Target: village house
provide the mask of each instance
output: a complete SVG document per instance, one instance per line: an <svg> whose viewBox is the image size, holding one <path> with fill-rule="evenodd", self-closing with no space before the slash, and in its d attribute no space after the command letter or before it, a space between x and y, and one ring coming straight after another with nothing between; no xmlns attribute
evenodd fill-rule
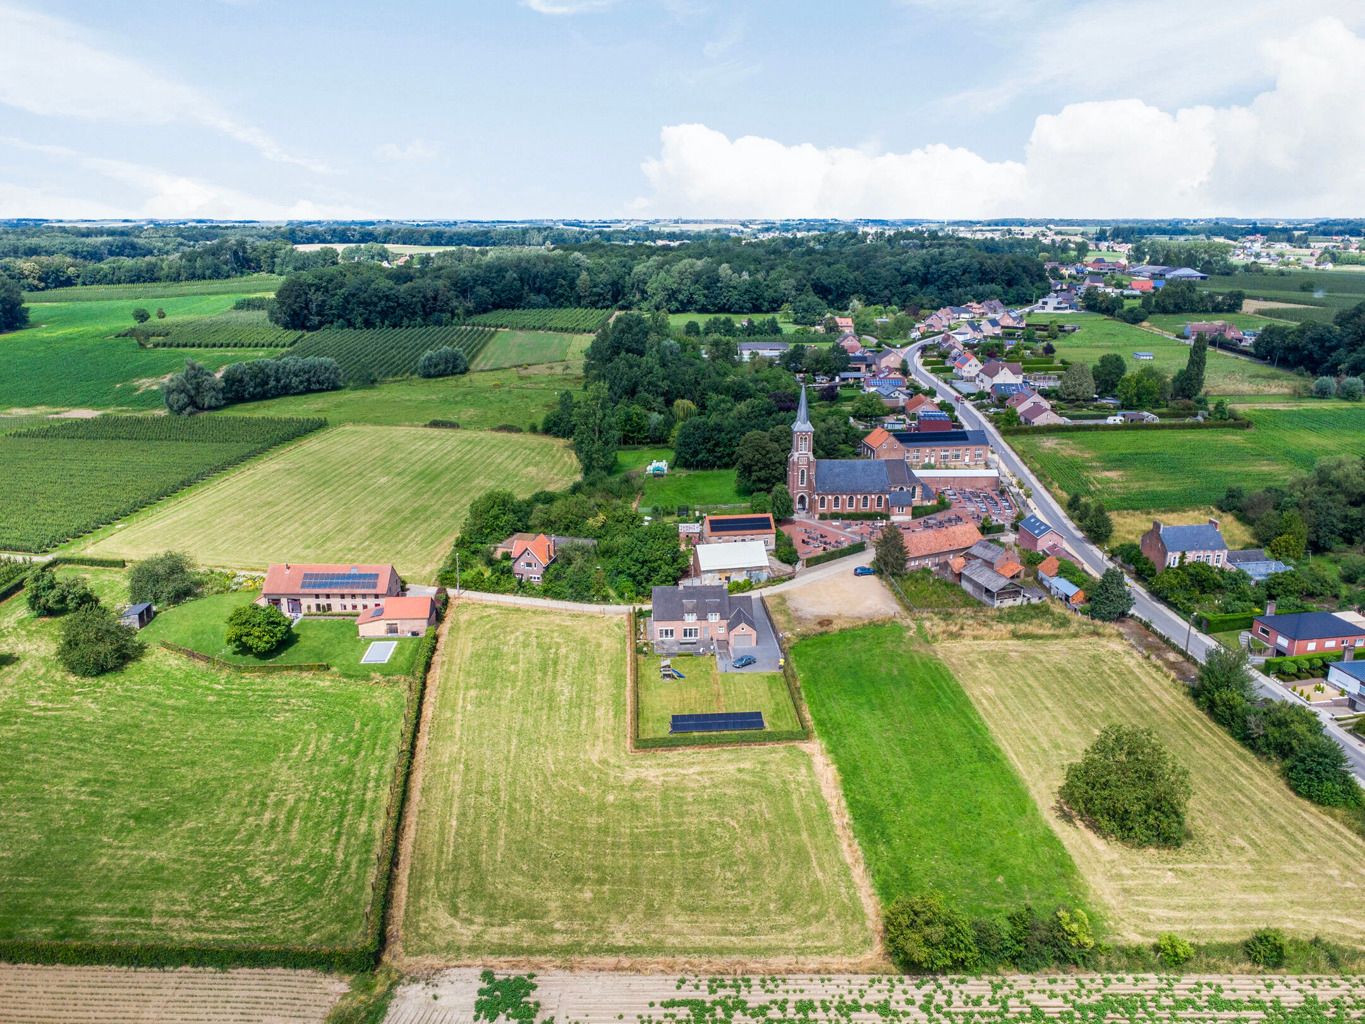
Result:
<svg viewBox="0 0 1365 1024"><path fill-rule="evenodd" d="M373 638L422 636L436 621L436 603L430 596L399 596L385 598L382 602L361 612L357 620L358 633L360 637Z"/></svg>
<svg viewBox="0 0 1365 1024"><path fill-rule="evenodd" d="M519 540L514 543L511 553L513 575L521 582L540 583L547 568L556 559L556 544L552 538L544 534L539 534L526 539Z"/></svg>
<svg viewBox="0 0 1365 1024"><path fill-rule="evenodd" d="M393 566L372 564L272 563L268 568L257 604L275 607L290 617L307 614L330 614L364 611L401 592L401 581Z"/></svg>
<svg viewBox="0 0 1365 1024"><path fill-rule="evenodd" d="M907 567L912 570L920 568L940 568L954 558L961 557L976 543L982 539L982 535L975 524L955 514L943 513L929 516L901 528L907 552Z"/></svg>
<svg viewBox="0 0 1365 1024"><path fill-rule="evenodd" d="M1266 613L1254 617L1251 632L1252 636L1271 647L1280 655L1298 655L1339 652L1349 648L1365 648L1365 617L1356 612L1314 612L1274 614L1274 601L1268 603Z"/></svg>
<svg viewBox="0 0 1365 1024"><path fill-rule="evenodd" d="M1343 652L1343 661L1333 663L1329 666L1326 678L1327 683L1336 687L1347 696L1350 708L1354 711L1365 711L1365 660L1355 660L1356 647L1347 647Z"/></svg>
<svg viewBox="0 0 1365 1024"><path fill-rule="evenodd" d="M837 344L847 352L850 356L862 353L863 347L856 334L848 333L841 336L838 340Z"/></svg>
<svg viewBox="0 0 1365 1024"><path fill-rule="evenodd" d="M1228 550L1217 519L1210 518L1206 524L1168 526L1155 519L1151 529L1143 534L1140 543L1141 551L1159 569L1175 566L1183 562L1202 562L1221 569L1226 565Z"/></svg>
<svg viewBox="0 0 1365 1024"><path fill-rule="evenodd" d="M978 375L978 379L986 386L991 386L997 384L1020 384L1024 382L1022 366L1020 363L1010 363L992 359L983 365Z"/></svg>
<svg viewBox="0 0 1365 1024"><path fill-rule="evenodd" d="M745 513L724 515L706 515L701 526L701 540L707 544L746 541L759 541L769 553L775 549L776 529L773 516L767 513Z"/></svg>
<svg viewBox="0 0 1365 1024"><path fill-rule="evenodd" d="M889 348L874 354L874 364L878 371L899 372L903 363L909 363L908 349Z"/></svg>
<svg viewBox="0 0 1365 1024"><path fill-rule="evenodd" d="M982 364L971 352L961 351L949 361L953 371L954 376L962 380L976 380L982 371Z"/></svg>
<svg viewBox="0 0 1365 1024"><path fill-rule="evenodd" d="M770 572L767 549L761 540L745 540L732 542L700 543L692 548L692 574L688 582L692 584L709 585L722 585L737 581L763 582L769 578Z"/></svg>
<svg viewBox="0 0 1365 1024"><path fill-rule="evenodd" d="M1211 344L1217 344L1220 339L1240 345L1244 340L1243 332L1234 325L1221 320L1208 322L1190 322L1186 324L1183 334L1188 340L1203 336Z"/></svg>
<svg viewBox="0 0 1365 1024"><path fill-rule="evenodd" d="M757 617L765 615L758 600L748 595L730 595L725 586L657 587L653 588L649 635L655 651L661 654L726 652L733 655L737 650L756 646L758 637Z"/></svg>
<svg viewBox="0 0 1365 1024"><path fill-rule="evenodd" d="M855 331L854 321L852 317L842 316L834 316L835 326L840 335L852 335Z"/></svg>
<svg viewBox="0 0 1365 1024"><path fill-rule="evenodd" d="M1039 398L1034 402L1023 406L1019 411L1019 416L1021 423L1027 426L1038 426L1059 425L1068 423L1071 421L1055 412L1046 400Z"/></svg>
<svg viewBox="0 0 1365 1024"><path fill-rule="evenodd" d="M1019 523L1017 531L1017 542L1020 548L1030 551L1041 552L1049 550L1046 543L1051 537L1060 542L1060 537L1052 527L1036 515L1029 515Z"/></svg>

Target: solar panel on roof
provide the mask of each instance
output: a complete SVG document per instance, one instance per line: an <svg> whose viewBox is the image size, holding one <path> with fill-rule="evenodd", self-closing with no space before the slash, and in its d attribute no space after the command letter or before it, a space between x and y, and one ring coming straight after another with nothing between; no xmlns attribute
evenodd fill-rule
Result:
<svg viewBox="0 0 1365 1024"><path fill-rule="evenodd" d="M343 589L350 587L377 589L379 574L375 573L304 573L301 588L305 590L336 589Z"/></svg>
<svg viewBox="0 0 1365 1024"><path fill-rule="evenodd" d="M748 532L772 529L769 517L765 515L756 515L733 518L711 519L710 526L712 532Z"/></svg>
<svg viewBox="0 0 1365 1024"><path fill-rule="evenodd" d="M671 715L669 734L711 732L763 730L765 727L763 714L760 710L751 712L735 712Z"/></svg>

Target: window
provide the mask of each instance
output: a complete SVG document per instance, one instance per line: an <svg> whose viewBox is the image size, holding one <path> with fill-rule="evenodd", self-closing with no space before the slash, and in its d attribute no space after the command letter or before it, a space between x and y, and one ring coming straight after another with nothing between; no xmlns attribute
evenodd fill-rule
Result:
<svg viewBox="0 0 1365 1024"><path fill-rule="evenodd" d="M1311 641L1307 643L1306 648L1309 651L1314 651L1317 649L1317 645L1316 641Z"/></svg>
<svg viewBox="0 0 1365 1024"><path fill-rule="evenodd" d="M865 510L869 508L869 496L863 494L861 501L861 507Z"/></svg>
<svg viewBox="0 0 1365 1024"><path fill-rule="evenodd" d="M697 640L699 633L698 627L684 627L683 630L682 638L684 642L689 641L689 640L694 642Z"/></svg>
<svg viewBox="0 0 1365 1024"><path fill-rule="evenodd" d="M804 488L807 483L807 471L804 467L799 470L799 486Z"/></svg>
<svg viewBox="0 0 1365 1024"><path fill-rule="evenodd" d="M1257 627L1257 631L1261 636L1269 638L1270 632L1266 626L1262 625Z"/></svg>
<svg viewBox="0 0 1365 1024"><path fill-rule="evenodd" d="M707 622L715 622L719 621L719 614L716 612L710 612L707 616Z"/></svg>
<svg viewBox="0 0 1365 1024"><path fill-rule="evenodd" d="M675 631L673 627L659 627L657 633L660 640L670 640L674 639Z"/></svg>
<svg viewBox="0 0 1365 1024"><path fill-rule="evenodd" d="M1324 642L1324 648L1335 648L1337 645L1337 640L1333 639L1329 639Z"/></svg>
<svg viewBox="0 0 1365 1024"><path fill-rule="evenodd" d="M696 613L684 613L684 622L696 622Z"/></svg>

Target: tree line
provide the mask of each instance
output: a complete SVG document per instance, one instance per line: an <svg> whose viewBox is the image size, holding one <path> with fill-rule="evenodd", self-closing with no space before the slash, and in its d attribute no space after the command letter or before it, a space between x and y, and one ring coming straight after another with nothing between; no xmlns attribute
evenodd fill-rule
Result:
<svg viewBox="0 0 1365 1024"><path fill-rule="evenodd" d="M1365 374L1365 301L1351 308L1338 312L1330 323L1306 321L1293 326L1272 324L1262 329L1253 346L1254 355L1274 365L1315 375L1337 375L1355 377Z"/></svg>

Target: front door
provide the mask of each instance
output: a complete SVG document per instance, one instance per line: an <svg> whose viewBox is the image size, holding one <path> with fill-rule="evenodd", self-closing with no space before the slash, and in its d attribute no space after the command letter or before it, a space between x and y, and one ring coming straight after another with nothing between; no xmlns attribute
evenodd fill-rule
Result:
<svg viewBox="0 0 1365 1024"><path fill-rule="evenodd" d="M289 598L287 601L287 610L289 615L297 615L301 614L301 603L299 599Z"/></svg>

